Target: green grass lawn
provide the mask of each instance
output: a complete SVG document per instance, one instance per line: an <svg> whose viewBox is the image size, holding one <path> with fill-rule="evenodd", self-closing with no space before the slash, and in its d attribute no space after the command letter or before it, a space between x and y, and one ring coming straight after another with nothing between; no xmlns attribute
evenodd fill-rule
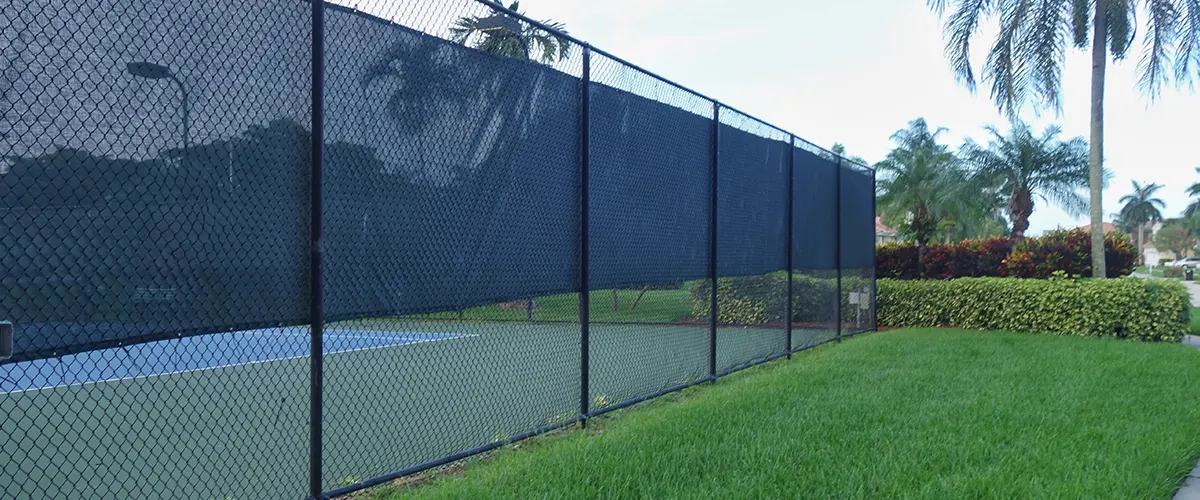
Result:
<svg viewBox="0 0 1200 500"><path fill-rule="evenodd" d="M692 314L691 294L687 289L670 290L648 290L638 299L641 290L617 290L617 300L615 309L611 290L592 291L590 297L590 318L594 322L675 323L690 318ZM540 321L579 321L579 302L577 294L572 293L533 299L537 306L532 319ZM495 304L468 309L461 312L448 312L419 316L423 318L447 319L458 318L473 320L523 320L527 318L527 310L520 308L503 309ZM633 308L635 299L638 303Z"/></svg>
<svg viewBox="0 0 1200 500"><path fill-rule="evenodd" d="M374 499L411 498L965 498L1168 498L1200 455L1200 383L1200 351L1181 345L1009 333L938 330L900 330L864 336L797 355L793 360L775 362L608 417L593 419L587 430L535 438L468 464L464 471L436 476L428 486L390 486L368 493Z"/></svg>
<svg viewBox="0 0 1200 500"><path fill-rule="evenodd" d="M1152 277L1163 278L1163 266L1155 266L1153 271L1151 274ZM1135 268L1135 272L1141 274L1146 274L1148 268L1145 266L1138 266Z"/></svg>

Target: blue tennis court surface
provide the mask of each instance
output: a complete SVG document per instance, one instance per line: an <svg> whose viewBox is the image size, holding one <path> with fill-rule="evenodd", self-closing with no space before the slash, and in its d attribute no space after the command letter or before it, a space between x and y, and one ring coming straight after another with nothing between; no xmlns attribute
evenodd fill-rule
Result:
<svg viewBox="0 0 1200 500"><path fill-rule="evenodd" d="M306 357L310 354L309 327L289 327L204 335L153 342L67 355L61 357L0 365L0 393L134 378ZM326 354L374 349L467 337L472 335L452 333L425 333L339 329L325 330L323 346Z"/></svg>

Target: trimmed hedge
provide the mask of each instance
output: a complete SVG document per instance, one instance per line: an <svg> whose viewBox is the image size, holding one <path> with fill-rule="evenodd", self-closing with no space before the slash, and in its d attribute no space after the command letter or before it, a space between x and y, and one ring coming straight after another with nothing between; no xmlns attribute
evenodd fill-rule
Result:
<svg viewBox="0 0 1200 500"><path fill-rule="evenodd" d="M1167 278L1184 278L1185 274L1185 270L1181 267L1162 267L1162 277Z"/></svg>
<svg viewBox="0 0 1200 500"><path fill-rule="evenodd" d="M786 320L787 302L787 272L778 272L767 275L718 279L718 322L723 324L746 325L783 324ZM818 278L802 275L793 275L793 321L799 323L836 323L837 291L837 278ZM692 300L692 313L694 318L709 318L711 300L709 280L701 280L689 284ZM848 294L867 285L870 281L856 276L842 276L842 311L853 311Z"/></svg>
<svg viewBox="0 0 1200 500"><path fill-rule="evenodd" d="M876 271L878 277L907 280L916 279L952 279L966 277L998 277L1047 278L1057 271L1063 271L1072 276L1091 277L1090 234L1082 230L1062 230L1047 233L1041 237L1016 240L1002 237L979 240L968 240L953 244L934 244L927 247L918 267L918 247L913 243L895 243L876 246ZM1114 232L1105 235L1106 257L1106 275L1111 278L1127 276L1133 271L1136 247L1126 234Z"/></svg>
<svg viewBox="0 0 1200 500"><path fill-rule="evenodd" d="M1190 296L1186 288L1178 281L1155 279L1125 279L1103 280L1065 278L1065 273L1060 272L1049 280L1001 278L965 278L950 280L904 280L884 279L878 281L878 324L897 327L947 327L980 330L1004 330L1176 342L1189 332Z"/></svg>

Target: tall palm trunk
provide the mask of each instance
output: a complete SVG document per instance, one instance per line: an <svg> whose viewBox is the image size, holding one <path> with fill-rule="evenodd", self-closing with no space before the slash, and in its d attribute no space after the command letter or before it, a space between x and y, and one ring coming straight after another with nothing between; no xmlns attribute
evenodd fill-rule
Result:
<svg viewBox="0 0 1200 500"><path fill-rule="evenodd" d="M1095 8L1092 62L1090 144L1089 167L1090 201L1092 269L1094 278L1106 278L1106 272L1103 223L1102 193L1103 185L1102 169L1103 163L1104 109L1104 97L1107 57L1108 26L1106 2L1097 0Z"/></svg>
<svg viewBox="0 0 1200 500"><path fill-rule="evenodd" d="M1137 255L1135 259L1135 263L1144 263L1144 241L1143 243L1145 228L1145 223L1139 225L1137 232L1136 238L1137 244Z"/></svg>
<svg viewBox="0 0 1200 500"><path fill-rule="evenodd" d="M1010 216L1012 223L1011 237L1015 239L1023 239L1029 226L1029 219L1033 210L1033 202L1031 194L1028 189L1014 188L1011 196L1010 205Z"/></svg>

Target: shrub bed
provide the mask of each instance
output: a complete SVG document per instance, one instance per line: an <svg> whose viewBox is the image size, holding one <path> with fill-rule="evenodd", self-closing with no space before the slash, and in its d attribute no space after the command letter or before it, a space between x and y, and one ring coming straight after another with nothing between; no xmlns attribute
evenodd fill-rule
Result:
<svg viewBox="0 0 1200 500"><path fill-rule="evenodd" d="M1163 267L1162 272L1162 277L1167 278L1183 278L1185 275L1185 270L1181 267Z"/></svg>
<svg viewBox="0 0 1200 500"><path fill-rule="evenodd" d="M1142 279L1098 280L1065 278L1065 273L1060 272L1051 279L967 278L948 280L904 280L884 279L878 281L878 324L882 326L911 327L949 327L979 330L1006 330L1086 336L1112 337L1157 341L1178 341L1189 332L1190 297L1185 287L1174 280Z"/></svg>
<svg viewBox="0 0 1200 500"><path fill-rule="evenodd" d="M923 257L919 258L917 246L913 243L896 243L877 246L876 272L880 278L909 279L952 279L966 277L1001 277L1046 278L1056 271L1063 271L1072 276L1091 277L1090 233L1080 230L1063 230L1048 233L1040 237L1015 240L1001 237L982 240L968 240L953 244L935 244L927 246ZM1127 235L1113 232L1105 235L1106 259L1106 276L1113 278L1126 276L1133 271L1136 248Z"/></svg>
<svg viewBox="0 0 1200 500"><path fill-rule="evenodd" d="M724 324L748 325L781 324L786 321L787 301L787 272L779 272L760 276L721 278L717 279L718 301L718 322ZM793 321L799 323L836 322L837 294L837 278L819 278L802 275L793 275ZM708 318L711 301L710 283L707 279L690 283L693 318ZM870 281L856 276L843 276L842 281L842 295L841 299L843 311L852 311L848 293L857 291L867 285Z"/></svg>

